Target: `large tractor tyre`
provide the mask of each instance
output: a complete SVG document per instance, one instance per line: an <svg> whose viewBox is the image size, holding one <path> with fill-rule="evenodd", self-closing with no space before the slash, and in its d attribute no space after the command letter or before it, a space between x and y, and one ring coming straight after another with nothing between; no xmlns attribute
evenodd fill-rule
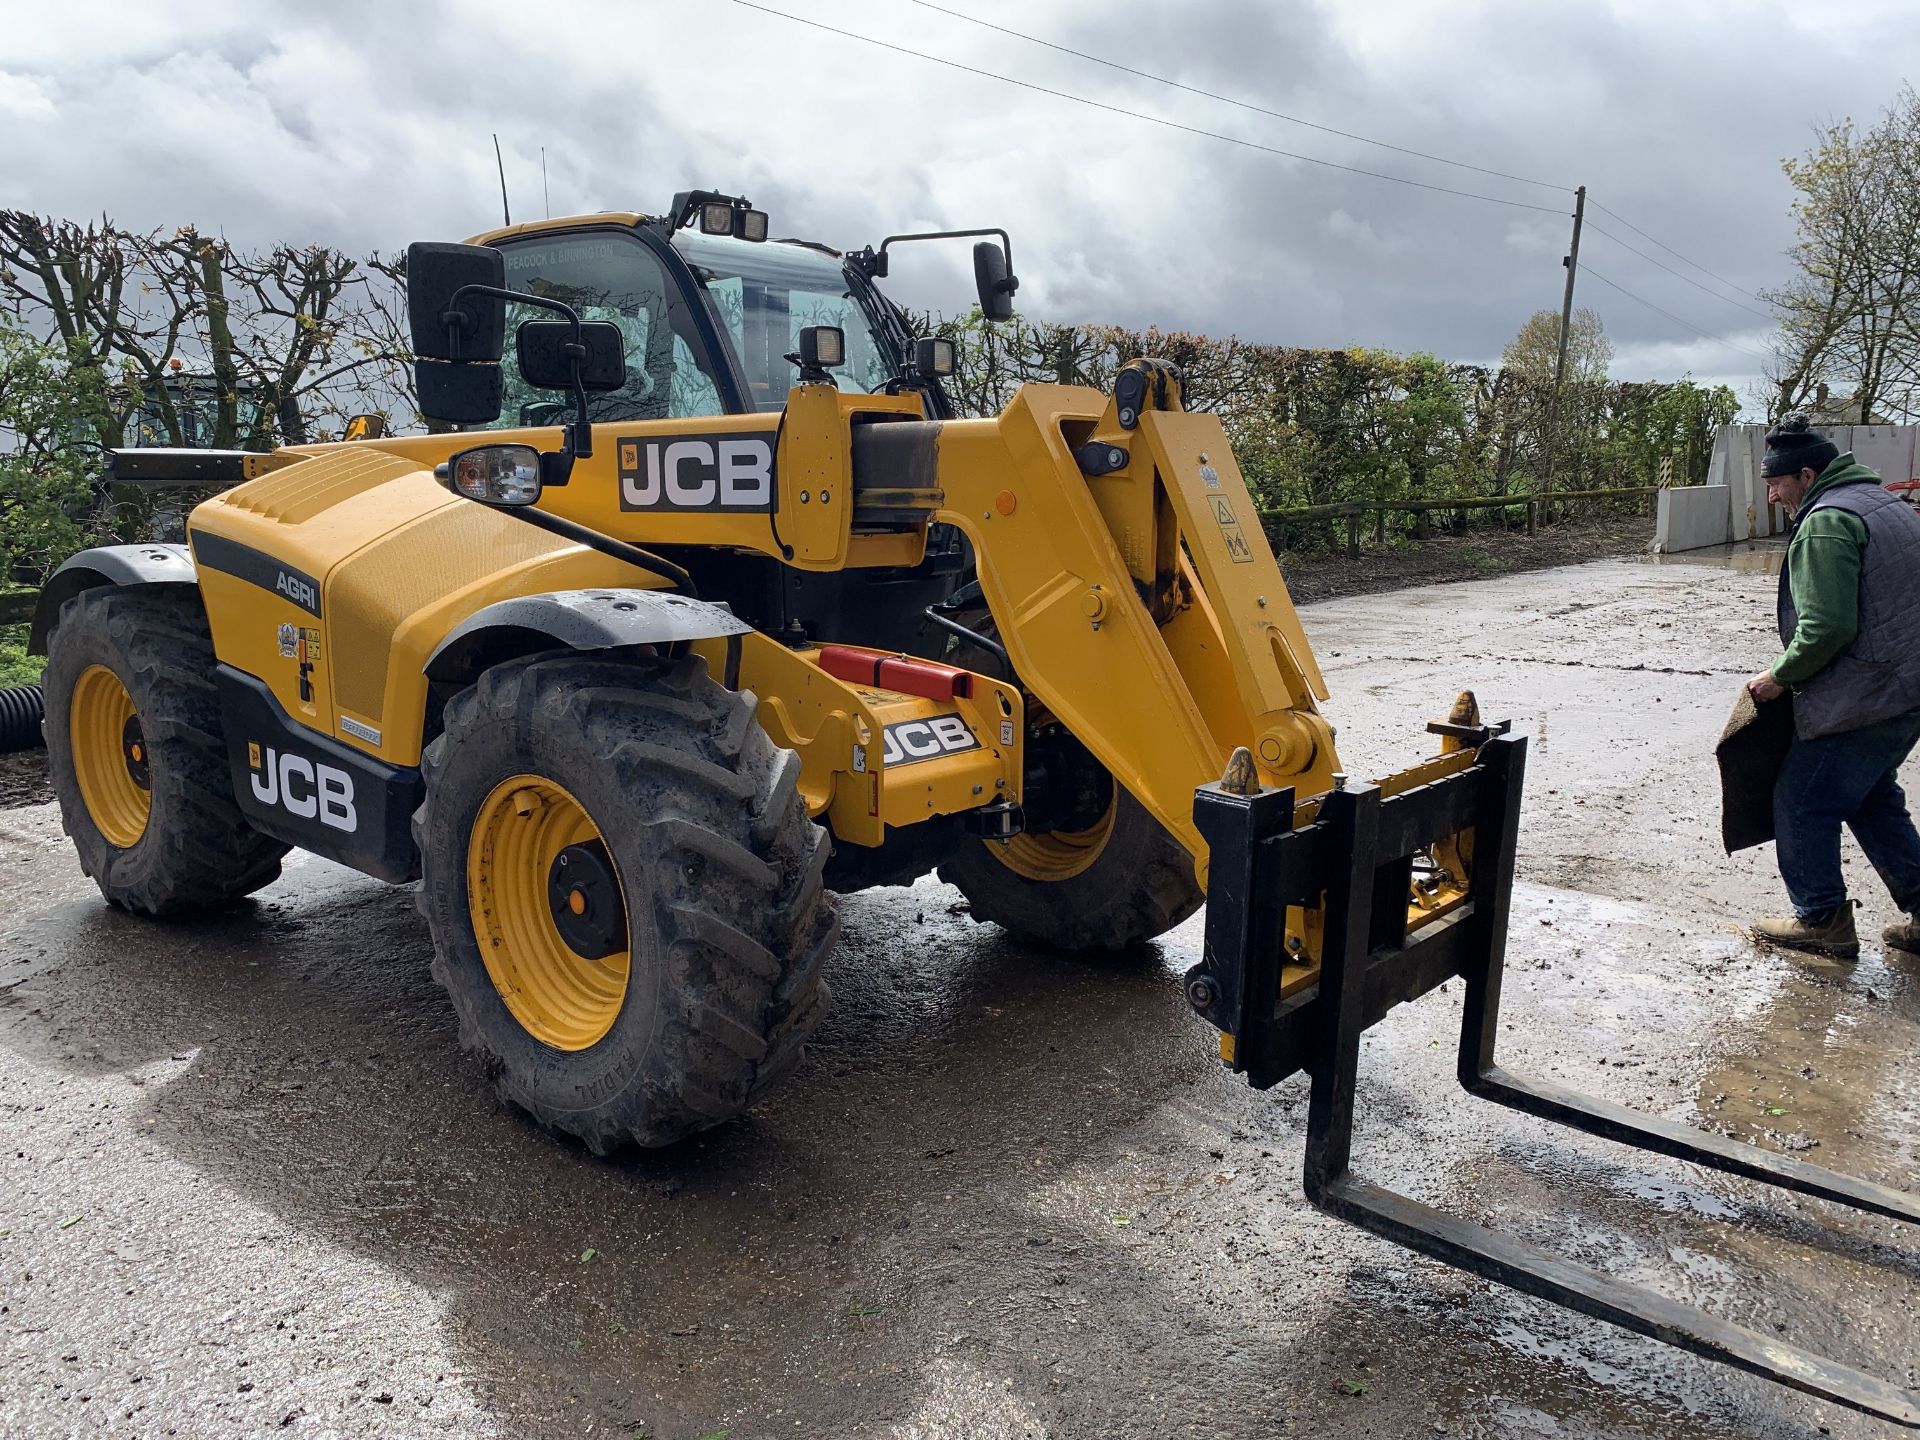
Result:
<svg viewBox="0 0 1920 1440"><path fill-rule="evenodd" d="M738 1115L795 1065L828 1000L820 967L838 935L835 903L822 883L829 842L798 794L799 756L776 746L757 723L755 698L717 685L698 658L664 661L562 652L497 665L448 704L444 730L423 756L426 797L413 822L424 874L418 898L434 938L433 972L452 998L464 1047L481 1052L500 1093L547 1126L573 1135L601 1154L632 1144L662 1146Z"/></svg>
<svg viewBox="0 0 1920 1440"><path fill-rule="evenodd" d="M288 846L251 828L235 802L214 675L216 660L200 599L186 587L132 586L90 588L64 603L51 636L44 685L46 713L44 727L52 784L82 866L109 902L132 911L161 915L225 905L275 880Z"/></svg>
<svg viewBox="0 0 1920 1440"><path fill-rule="evenodd" d="M968 841L938 867L941 878L961 889L975 919L996 923L1017 937L1066 951L1118 951L1161 935L1192 915L1204 901L1190 854L1123 788L1116 786L1105 814L1086 830L1019 835L1008 841Z"/></svg>
<svg viewBox="0 0 1920 1440"><path fill-rule="evenodd" d="M975 918L997 924L1020 938L1067 951L1118 951L1161 935L1193 914L1205 900L1186 849L1036 703L1029 698L1029 760L1043 756L1076 794L1071 804L1059 807L1075 814L1056 827L1004 841L968 840L938 867L941 878L964 892ZM989 674L1007 674L1003 661L965 640L954 638L943 655L948 663ZM964 609L955 618L974 633L993 638L997 629L984 606ZM1088 807L1084 792L1095 787L1095 803Z"/></svg>

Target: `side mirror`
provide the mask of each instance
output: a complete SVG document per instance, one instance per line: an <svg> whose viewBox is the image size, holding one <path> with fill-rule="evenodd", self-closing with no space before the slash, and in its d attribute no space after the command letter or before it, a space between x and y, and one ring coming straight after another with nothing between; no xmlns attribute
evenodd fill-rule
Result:
<svg viewBox="0 0 1920 1440"><path fill-rule="evenodd" d="M541 454L530 445L507 444L476 447L455 453L445 465L446 483L458 494L484 504L507 507L519 507L535 504L541 496L542 486Z"/></svg>
<svg viewBox="0 0 1920 1440"><path fill-rule="evenodd" d="M1009 273L1006 255L999 245L991 241L981 241L975 244L973 252L974 268L979 301L984 317L990 321L1005 321L1013 314L1012 297L1019 287L1017 278Z"/></svg>
<svg viewBox="0 0 1920 1440"><path fill-rule="evenodd" d="M523 322L517 330L516 345L519 369L525 382L540 389L571 390L573 383L572 355L573 327L568 321L535 319ZM625 338L619 326L607 321L589 321L580 325L580 340L586 354L580 358L580 381L587 392L620 391L626 383Z"/></svg>
<svg viewBox="0 0 1920 1440"><path fill-rule="evenodd" d="M504 397L499 362L504 346L505 302L501 296L478 293L470 287L505 288L504 255L493 248L438 242L415 242L407 251L408 310L419 406L424 416L452 423L486 423L498 418Z"/></svg>
<svg viewBox="0 0 1920 1440"><path fill-rule="evenodd" d="M415 361L415 383L421 415L435 420L459 424L485 424L498 418L504 403L502 370L498 364L462 363L421 358Z"/></svg>
<svg viewBox="0 0 1920 1440"><path fill-rule="evenodd" d="M506 303L502 297L459 291L471 285L505 289L504 255L491 247L438 242L415 242L407 248L406 276L412 349L416 357L453 362L498 362L503 353Z"/></svg>

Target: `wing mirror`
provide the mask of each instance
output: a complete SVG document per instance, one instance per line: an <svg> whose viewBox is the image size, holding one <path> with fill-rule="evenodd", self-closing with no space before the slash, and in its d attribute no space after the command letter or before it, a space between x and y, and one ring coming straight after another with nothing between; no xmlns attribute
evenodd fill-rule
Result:
<svg viewBox="0 0 1920 1440"><path fill-rule="evenodd" d="M585 391L602 393L620 390L626 384L625 338L619 326L609 321L582 322L576 343L573 325L565 320L527 320L519 326L516 336L517 359L522 377L532 387L567 391L574 386L573 361L579 359L579 383Z"/></svg>
<svg viewBox="0 0 1920 1440"><path fill-rule="evenodd" d="M415 381L421 412L431 419L460 424L487 423L499 418L504 402L502 367L506 306L510 302L553 312L564 319L525 322L516 334L517 353L525 378L535 387L572 391L574 416L561 451L535 456L532 487L504 478L492 489L475 478L475 490L459 483L450 470L442 476L457 492L492 504L532 505L542 485L566 485L574 459L592 456L592 434L586 399L587 392L619 390L625 383L624 335L610 322L582 322L575 308L554 299L505 288L505 256L492 247L419 241L409 246L407 264L409 324L415 355ZM517 447L483 447L474 454Z"/></svg>
<svg viewBox="0 0 1920 1440"><path fill-rule="evenodd" d="M419 404L424 416L453 423L486 423L499 417L504 387L499 365L505 341L504 255L489 247L437 242L416 242L408 247L406 269L410 331Z"/></svg>
<svg viewBox="0 0 1920 1440"><path fill-rule="evenodd" d="M984 317L990 321L1005 321L1013 314L1012 296L1018 289L1018 278L1010 273L1007 253L995 242L988 240L976 243L973 250L974 270L979 301Z"/></svg>
<svg viewBox="0 0 1920 1440"><path fill-rule="evenodd" d="M846 256L848 263L869 278L885 278L890 268L889 247L897 243L912 241L944 240L978 236L994 236L998 240L982 240L974 245L973 256L977 293L983 315L990 321L1003 321L1012 317L1012 298L1018 288L1018 280L1011 270L1011 241L1005 229L994 228L928 232L888 236L875 248L870 246Z"/></svg>

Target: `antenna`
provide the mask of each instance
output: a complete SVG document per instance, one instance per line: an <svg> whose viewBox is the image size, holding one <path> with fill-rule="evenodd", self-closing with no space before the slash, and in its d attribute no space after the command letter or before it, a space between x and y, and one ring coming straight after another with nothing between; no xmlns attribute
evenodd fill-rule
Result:
<svg viewBox="0 0 1920 1440"><path fill-rule="evenodd" d="M509 210L503 160L497 134L492 135L500 178L503 213L503 223L508 226L512 224Z"/></svg>
<svg viewBox="0 0 1920 1440"><path fill-rule="evenodd" d="M543 190L543 200L545 208L545 217L551 219L550 193L548 189L546 163L544 145L540 149Z"/></svg>

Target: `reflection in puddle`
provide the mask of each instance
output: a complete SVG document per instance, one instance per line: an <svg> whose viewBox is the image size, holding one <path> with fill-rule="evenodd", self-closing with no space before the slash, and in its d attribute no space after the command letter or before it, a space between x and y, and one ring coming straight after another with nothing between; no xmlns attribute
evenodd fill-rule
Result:
<svg viewBox="0 0 1920 1440"><path fill-rule="evenodd" d="M1785 554L1785 541L1750 541L1667 554L1649 554L1645 558L1655 564L1688 564L1712 566L1747 573L1774 575L1779 573Z"/></svg>

